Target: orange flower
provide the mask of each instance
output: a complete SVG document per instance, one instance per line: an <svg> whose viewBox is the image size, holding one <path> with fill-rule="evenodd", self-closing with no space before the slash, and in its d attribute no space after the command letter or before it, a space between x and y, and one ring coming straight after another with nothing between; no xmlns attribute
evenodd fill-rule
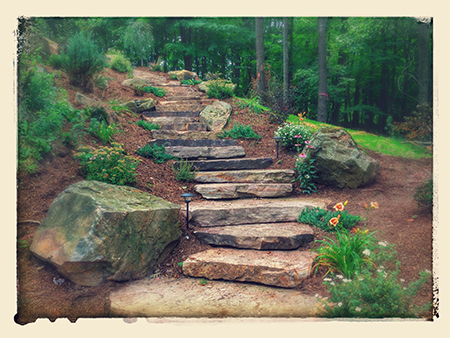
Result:
<svg viewBox="0 0 450 338"><path fill-rule="evenodd" d="M377 202L371 202L371 203L370 207L374 209L378 209L379 207Z"/></svg>
<svg viewBox="0 0 450 338"><path fill-rule="evenodd" d="M335 226L339 223L339 219L341 215L338 215L338 216L331 219L330 218L329 224L335 227L337 227Z"/></svg>
<svg viewBox="0 0 450 338"><path fill-rule="evenodd" d="M334 206L334 209L337 211L343 211L345 206L348 202L347 200L345 203L339 203Z"/></svg>

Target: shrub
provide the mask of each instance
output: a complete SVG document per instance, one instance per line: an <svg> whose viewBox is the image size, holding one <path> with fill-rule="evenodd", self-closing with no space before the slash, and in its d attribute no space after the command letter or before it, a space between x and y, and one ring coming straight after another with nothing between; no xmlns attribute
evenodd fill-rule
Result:
<svg viewBox="0 0 450 338"><path fill-rule="evenodd" d="M128 73L132 71L133 69L130 60L124 56L121 52L117 52L116 54L112 55L110 64L110 68L117 71L122 73L126 72Z"/></svg>
<svg viewBox="0 0 450 338"><path fill-rule="evenodd" d="M108 125L105 121L99 122L96 118L92 118L90 123L89 132L93 135L99 138L105 145L109 143L114 135L120 131L115 124Z"/></svg>
<svg viewBox="0 0 450 338"><path fill-rule="evenodd" d="M97 149L90 147L80 147L76 150L78 151L74 156L80 163L82 174L87 180L95 180L107 183L119 185L135 185L137 178L136 170L140 161L140 160L126 154L123 148L123 145L112 141L112 147L100 147Z"/></svg>
<svg viewBox="0 0 450 338"><path fill-rule="evenodd" d="M234 90L234 85L224 80L213 80L208 83L207 93L207 97L209 98L213 97L219 99L219 100L228 98L233 96Z"/></svg>
<svg viewBox="0 0 450 338"><path fill-rule="evenodd" d="M176 170L172 164L172 169L176 174L176 180L179 181L189 182L194 180L195 176L195 171L193 168L193 164L189 162L186 160L182 160L179 162L179 166Z"/></svg>
<svg viewBox="0 0 450 338"><path fill-rule="evenodd" d="M49 65L55 69L61 69L63 68L66 61L65 62L65 58L67 58L67 55L61 54L53 54L51 55L50 56L48 62Z"/></svg>
<svg viewBox="0 0 450 338"><path fill-rule="evenodd" d="M164 145L160 146L147 144L141 148L137 149L136 153L141 156L144 157L149 158L153 158L154 159L154 163L164 163L170 160L177 160L177 158L171 155L167 154L166 154Z"/></svg>
<svg viewBox="0 0 450 338"><path fill-rule="evenodd" d="M307 207L302 210L302 212L299 217L298 222L312 225L317 227L325 231L334 231L337 229L349 229L353 227L362 220L362 216L355 216L348 213L348 211L328 211L318 207L311 209ZM335 226L330 226L330 221L339 217L339 223Z"/></svg>
<svg viewBox="0 0 450 338"><path fill-rule="evenodd" d="M247 99L245 98L240 98L235 100L236 105L241 109L247 109L254 112L255 113L259 114L265 111L270 111L270 109L261 104L258 98L256 97L252 97Z"/></svg>
<svg viewBox="0 0 450 338"><path fill-rule="evenodd" d="M414 199L417 203L419 207L425 208L431 211L433 207L433 180L431 177L429 180L422 185L417 188L415 193L414 195Z"/></svg>
<svg viewBox="0 0 450 338"><path fill-rule="evenodd" d="M309 140L312 135L308 127L303 126L305 125L290 123L286 122L276 130L275 135L281 137L281 141L282 145L289 149L294 149L298 147L299 149L303 149L305 145L305 141ZM301 137L295 137L299 135Z"/></svg>
<svg viewBox="0 0 450 338"><path fill-rule="evenodd" d="M246 125L242 125L238 123L234 123L233 128L227 131L223 131L220 135L217 136L220 138L225 138L230 137L234 139L242 138L247 139L261 139L261 137L259 134L255 133L251 126Z"/></svg>
<svg viewBox="0 0 450 338"><path fill-rule="evenodd" d="M67 57L64 57L64 68L72 84L88 89L88 87L94 79L95 75L99 73L106 65L105 59L92 39L90 34L81 32L74 35L69 41L67 48Z"/></svg>
<svg viewBox="0 0 450 338"><path fill-rule="evenodd" d="M415 140L429 142L433 140L433 109L427 104L417 106L415 111L413 111L411 115L404 118L404 122L398 123L394 122L393 132L402 134L409 140Z"/></svg>
<svg viewBox="0 0 450 338"><path fill-rule="evenodd" d="M160 130L160 126L159 125L155 123L151 123L147 121L141 120L140 120L136 122L137 125L149 131L154 130Z"/></svg>
<svg viewBox="0 0 450 338"><path fill-rule="evenodd" d="M163 88L159 88L151 86L146 86L139 89L147 93L152 93L157 96L159 97L163 97L166 93L166 90Z"/></svg>
<svg viewBox="0 0 450 338"><path fill-rule="evenodd" d="M198 84L202 82L201 80L189 79L187 80L180 80L181 84L188 85L194 85Z"/></svg>

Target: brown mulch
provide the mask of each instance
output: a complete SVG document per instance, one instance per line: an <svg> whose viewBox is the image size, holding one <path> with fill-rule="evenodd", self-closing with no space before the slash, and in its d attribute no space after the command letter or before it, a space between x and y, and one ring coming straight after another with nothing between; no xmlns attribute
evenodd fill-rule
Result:
<svg viewBox="0 0 450 338"><path fill-rule="evenodd" d="M17 250L17 268L18 276L17 291L18 305L16 322L23 324L32 322L39 318L53 319L66 317L73 322L78 318L90 318L109 317L109 293L124 284L108 282L96 287L85 287L77 285L68 280L58 286L52 279L60 277L56 269L34 257L28 249L39 224L46 215L53 200L68 186L83 179L73 155L74 150L59 143L41 162L37 173L29 175L20 172L17 177L17 233L18 239L26 240L28 246ZM432 176L432 159L407 159L370 152L370 156L381 161L380 170L375 181L367 187L356 189L340 189L318 185L318 192L310 196L304 195L298 190L294 191L295 196L307 198L326 198L333 203L349 201L346 210L355 215L366 216L365 203L378 202L380 208L370 211L367 227L375 232L378 239L396 245L397 257L401 263L400 277L408 283L417 279L421 270L432 270L432 214L419 208L413 198L415 189ZM264 137L260 141L248 140L238 141L245 149L247 157L274 157L273 168L293 169L295 152L290 152L281 147L278 160L273 139L277 125L272 124L268 116L252 114L233 105L233 99L228 99L233 106L232 120L228 128L235 122L252 125L254 130ZM138 170L138 188L177 204L185 206L180 194L194 191L192 183L177 182L170 162L155 165L152 160L142 158ZM183 232L182 240L169 257L158 267L162 275L178 278L185 278L178 263L186 259L189 254L208 249L207 245L199 243L191 232L186 229L184 219L180 219ZM151 138L151 134L135 124L140 117L125 115L118 118L124 132L115 135L115 139L122 144L129 154L138 157L134 152ZM93 93L84 94L101 101L106 105L112 99L123 101L135 99L133 91L120 85L127 76L107 69L105 76L112 79L105 90L95 89ZM326 290L322 283L323 270L306 280L298 289L308 294L327 296ZM58 83L66 89L70 103L75 107L81 108L75 101L75 93L82 90L72 87L63 73ZM417 295L415 302L420 305L432 300L432 283L428 282L425 288ZM329 235L316 229L316 240ZM86 135L85 144L94 145L94 139ZM162 100L148 93L144 96ZM201 200L198 194L194 200ZM168 74L157 73L163 77Z"/></svg>

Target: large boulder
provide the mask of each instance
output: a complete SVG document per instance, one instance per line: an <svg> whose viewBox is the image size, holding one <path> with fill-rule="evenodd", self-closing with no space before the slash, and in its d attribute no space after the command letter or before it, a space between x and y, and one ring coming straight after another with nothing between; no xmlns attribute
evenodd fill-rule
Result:
<svg viewBox="0 0 450 338"><path fill-rule="evenodd" d="M147 111L149 110L153 110L157 103L157 101L151 98L141 100L139 104L139 112ZM138 113L138 108L137 104L135 100L131 101L129 101L123 104L124 109L127 110L131 111L135 113Z"/></svg>
<svg viewBox="0 0 450 338"><path fill-rule="evenodd" d="M378 171L380 163L366 154L363 150L359 149L356 143L348 132L342 128L334 127L322 127L313 136L310 141L311 149L309 149L311 158L315 160L314 164L316 168L318 177L315 181L316 183L344 188L357 188L371 183L374 179Z"/></svg>
<svg viewBox="0 0 450 338"><path fill-rule="evenodd" d="M134 89L138 89L150 85L149 81L148 81L145 79L136 77L136 78L127 79L121 83L124 86L130 87Z"/></svg>
<svg viewBox="0 0 450 338"><path fill-rule="evenodd" d="M214 132L220 132L226 125L231 114L232 109L229 103L219 101L215 101L212 105L208 105L200 114L200 122L206 124L208 130Z"/></svg>
<svg viewBox="0 0 450 338"><path fill-rule="evenodd" d="M168 72L168 75L172 77L176 77L179 80L194 80L198 78L198 75L194 72L193 72L186 70L181 70L179 71L172 71Z"/></svg>
<svg viewBox="0 0 450 338"><path fill-rule="evenodd" d="M95 181L81 181L70 186L55 199L34 237L30 250L37 257L54 265L60 274L80 285L93 286L101 284L105 279L119 281L123 281L140 278L152 273L157 265L168 256L181 237L181 232L178 220L180 206L131 187L113 185Z"/></svg>

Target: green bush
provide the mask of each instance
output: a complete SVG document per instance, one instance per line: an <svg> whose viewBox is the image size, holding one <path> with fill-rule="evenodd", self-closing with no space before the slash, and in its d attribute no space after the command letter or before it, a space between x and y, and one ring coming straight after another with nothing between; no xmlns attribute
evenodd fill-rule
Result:
<svg viewBox="0 0 450 338"><path fill-rule="evenodd" d="M179 163L179 168L177 169L176 170L172 164L172 170L176 173L176 177L175 177L177 181L190 182L194 180L195 176L195 171L193 168L193 164L189 162L186 160L181 160Z"/></svg>
<svg viewBox="0 0 450 338"><path fill-rule="evenodd" d="M135 185L137 181L137 175L136 170L140 161L140 160L126 154L121 144L112 141L112 147L100 147L97 149L90 147L80 147L76 150L78 151L74 156L80 163L82 174L87 180L94 180L117 185Z"/></svg>
<svg viewBox="0 0 450 338"><path fill-rule="evenodd" d="M139 89L147 93L152 93L157 96L159 97L163 97L166 93L166 90L163 88L159 88L151 86L146 86L142 88Z"/></svg>
<svg viewBox="0 0 450 338"><path fill-rule="evenodd" d="M119 52L116 54L112 55L110 64L110 68L117 71L122 73L126 72L128 73L132 71L133 69L130 60L123 55L123 54Z"/></svg>
<svg viewBox="0 0 450 338"><path fill-rule="evenodd" d="M140 120L136 122L137 125L149 131L156 130L160 130L160 126L159 125L155 123L151 123L147 121L141 120Z"/></svg>
<svg viewBox="0 0 450 338"><path fill-rule="evenodd" d="M171 155L167 154L166 154L164 145L160 146L147 144L141 148L137 149L136 153L141 156L147 158L154 159L154 163L164 163L170 160L177 160L177 158Z"/></svg>
<svg viewBox="0 0 450 338"><path fill-rule="evenodd" d="M325 231L334 231L337 229L349 229L353 227L362 220L362 216L355 216L348 213L348 211L328 211L318 207L311 209L307 207L302 210L302 212L299 217L298 222L312 225L320 228ZM330 220L339 217L339 222L337 226L330 226Z"/></svg>
<svg viewBox="0 0 450 338"><path fill-rule="evenodd" d="M94 118L92 118L90 123L89 132L93 135L99 138L105 145L109 143L114 135L120 131L117 126L118 125L112 124L109 125L104 121L101 122Z"/></svg>
<svg viewBox="0 0 450 338"><path fill-rule="evenodd" d="M312 135L308 127L300 124L286 123L279 127L275 133L275 136L281 137L281 144L289 149L293 149L298 148L301 150L305 145L305 141L309 140ZM302 137L295 137L300 136Z"/></svg>
<svg viewBox="0 0 450 338"><path fill-rule="evenodd" d="M228 98L233 96L234 92L234 88L232 84L224 80L213 80L208 83L207 92L207 97L209 98L213 97L218 99L220 100Z"/></svg>
<svg viewBox="0 0 450 338"><path fill-rule="evenodd" d="M251 126L246 125L242 125L238 123L236 124L235 122L232 129L225 131L218 135L219 138L225 138L230 137L234 139L242 138L245 139L261 139L261 136L255 132L254 131Z"/></svg>
<svg viewBox="0 0 450 338"><path fill-rule="evenodd" d="M63 68L66 61L65 62L65 58L67 58L67 55L61 54L53 54L51 55L50 56L48 62L49 65L55 69L61 69Z"/></svg>
<svg viewBox="0 0 450 338"><path fill-rule="evenodd" d="M431 211L433 207L433 179L431 178L426 182L422 185L417 188L415 193L414 195L414 199L417 203L419 207L425 208Z"/></svg>
<svg viewBox="0 0 450 338"><path fill-rule="evenodd" d="M237 106L241 109L248 109L253 112L259 114L265 111L269 111L270 109L269 108L262 105L259 100L257 96L246 99L247 98L239 98L234 100Z"/></svg>
<svg viewBox="0 0 450 338"><path fill-rule="evenodd" d="M106 65L105 57L100 53L99 49L92 39L90 34L81 32L74 35L69 41L67 48L67 57L64 57L64 69L73 85L80 86L87 89L91 89L89 86L94 79L96 75L100 73Z"/></svg>
<svg viewBox="0 0 450 338"><path fill-rule="evenodd" d="M188 85L194 85L198 84L202 82L201 80L190 79L188 80L180 80L181 84Z"/></svg>

